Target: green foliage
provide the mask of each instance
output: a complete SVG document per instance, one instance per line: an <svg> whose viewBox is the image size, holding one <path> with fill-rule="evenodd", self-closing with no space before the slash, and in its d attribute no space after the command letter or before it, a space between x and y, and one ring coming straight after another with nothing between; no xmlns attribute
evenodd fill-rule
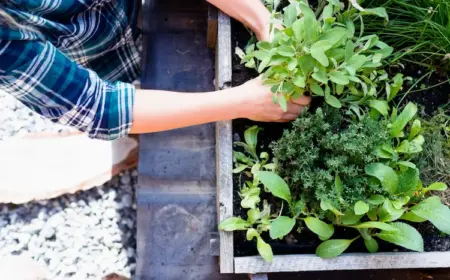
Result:
<svg viewBox="0 0 450 280"><path fill-rule="evenodd" d="M324 96L325 101L332 107L341 108L343 102L354 106L369 104L372 100L376 100L378 94L385 86L390 87L390 81L385 71L380 69L383 60L391 54L393 49L383 42L375 35L362 36L355 34L355 23L361 16L370 14L385 17L385 11L381 8L361 12L353 8L341 13L339 1L330 1L318 18L308 5L302 1L293 1L272 21L284 26L284 30L274 29L272 42L259 42L248 46L245 52L239 51L242 62L248 67L257 69L260 73L264 72L264 83L272 87L274 98L286 110L286 100L292 97L297 97L307 92L316 96Z"/></svg>
<svg viewBox="0 0 450 280"><path fill-rule="evenodd" d="M450 64L448 58L450 51L450 2L446 0L370 0L364 2L364 5L371 7L384 7L390 16L389 23L374 19L365 22L364 31L369 33L376 32L380 38L396 50L393 56L393 61L402 60L406 62L427 66L431 66L431 68L440 67L449 70Z"/></svg>
<svg viewBox="0 0 450 280"><path fill-rule="evenodd" d="M450 168L449 115L442 112L430 120L417 119L417 105L410 103L403 108L390 107L390 103L403 86L403 76L399 73L390 80L385 71L378 69L393 50L374 35L356 35L355 21L359 20L360 30L364 27L362 15L374 15L389 20L384 8L363 8L354 0L344 12L338 0L319 1L319 8L315 13L302 1L292 1L280 13L277 0L263 0L273 14L272 22L285 26L284 31L275 31L273 42L259 42L237 52L247 67L255 68L264 73L264 83L272 87L274 99L285 109L287 99L307 93L324 97L324 104L314 111L306 112L292 124L292 128L284 132L281 138L269 145L271 150L258 153L258 126L251 127L244 132L245 143L236 143L238 149L234 153L235 172L245 181L239 192L242 208L247 209L247 218L231 217L220 223L219 229L226 231L247 231L247 240L256 240L258 252L267 261L273 261L272 247L261 238L263 233L273 239L282 239L296 229L312 231L323 242L315 251L322 258L338 257L357 239L362 237L368 251L373 253L379 250L377 238L414 251L423 252L423 239L419 232L410 225L402 222L418 223L429 221L444 234L450 234L450 210L435 193L445 193L450 179L449 172ZM346 228L355 232L354 239L332 239L337 228ZM273 197L274 202L260 201L262 192ZM268 162L272 154L274 162Z"/></svg>
<svg viewBox="0 0 450 280"><path fill-rule="evenodd" d="M300 118L293 122L293 128L289 131L285 131L282 138L272 144L273 152L277 160L277 171L280 176L286 179L294 193L298 193L301 189L301 196L305 201L318 204L322 201L330 201L335 208L339 209L346 205L351 205L360 200L364 200L371 194L383 192L382 188L373 182L370 177L364 174L365 166L377 161L377 157L374 152L375 149L389 139L389 130L386 123L375 121L369 118L364 118L361 122L357 121L346 123L336 110L331 109L324 112L322 109L318 109L314 114L310 113L305 114ZM335 187L335 175L339 175L339 187Z"/></svg>

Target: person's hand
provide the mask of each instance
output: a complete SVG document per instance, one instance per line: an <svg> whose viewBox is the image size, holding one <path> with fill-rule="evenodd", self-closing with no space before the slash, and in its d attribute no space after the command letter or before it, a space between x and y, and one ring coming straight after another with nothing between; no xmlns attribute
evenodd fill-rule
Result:
<svg viewBox="0 0 450 280"><path fill-rule="evenodd" d="M268 86L263 85L261 77L251 80L236 88L238 93L242 99L243 112L243 116L254 121L271 122L286 122L294 120L300 115L304 108L310 104L311 98L307 96L302 96L297 99L288 101L287 106L287 112L283 111L278 103L273 103L273 94Z"/></svg>

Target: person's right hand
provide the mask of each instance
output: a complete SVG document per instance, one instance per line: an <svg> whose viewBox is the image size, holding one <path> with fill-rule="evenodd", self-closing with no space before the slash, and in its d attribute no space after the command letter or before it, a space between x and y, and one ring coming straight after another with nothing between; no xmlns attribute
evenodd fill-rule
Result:
<svg viewBox="0 0 450 280"><path fill-rule="evenodd" d="M243 113L244 117L255 121L268 122L286 122L294 120L298 117L305 107L310 104L311 98L307 96L302 96L299 98L294 100L290 100L287 105L287 111L285 112L282 110L279 104L273 102L273 94L268 86L263 85L261 77L251 80L236 88L238 93L243 100Z"/></svg>

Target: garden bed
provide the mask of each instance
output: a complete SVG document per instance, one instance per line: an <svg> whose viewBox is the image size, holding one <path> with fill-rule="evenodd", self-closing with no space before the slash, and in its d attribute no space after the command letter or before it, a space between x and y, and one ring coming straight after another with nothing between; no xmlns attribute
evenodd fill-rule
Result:
<svg viewBox="0 0 450 280"><path fill-rule="evenodd" d="M271 246L274 256L272 262L267 262L258 255L256 240L247 241L245 231L221 232L221 272L249 273L287 271L355 269L410 268L429 267L450 267L450 237L445 237L428 222L413 226L422 234L424 243L424 253L415 253L402 247L378 239L378 253L368 254L362 238L352 243L343 255L333 259L321 259L314 254L316 249L322 242L315 233L304 227L300 233L293 230L282 239L272 240L267 232L261 233L261 237ZM247 209L241 208L241 198L239 194L242 184L242 174L232 174L232 150L237 148L230 143L230 136L233 143L244 141L244 132L249 128L255 125L263 129L258 134L257 153L268 151L271 143L282 137L283 131L291 128L291 124L277 124L257 123L246 120L234 120L236 121L219 124L217 137L218 157L218 181L220 209L220 222L232 216L247 219ZM412 78L400 92L394 101L401 101L404 92L417 82L412 94L408 94L403 100L417 103L423 116L433 114L440 105L448 103L450 87L449 83L445 83L446 77L438 71L424 79L420 79L426 70L415 65L406 65L403 69L399 67L392 67L386 70L392 74L401 73ZM245 49L250 36L246 29L238 22L224 18L223 22L219 21L219 43L218 48L229 53L225 55L218 53L219 65L229 65L232 70L218 69L219 88L228 82L233 86L237 86L259 75L256 70L248 68L241 64L241 60L235 53L235 47ZM335 230L333 239L353 238L355 230L342 227ZM269 194L261 191L261 201L266 200L270 203L274 203L275 198ZM310 108L314 109L320 106L320 101L315 97ZM222 46L220 44L231 44L231 48ZM425 88L436 84L440 85L427 89ZM232 79L227 81L230 77L232 71Z"/></svg>

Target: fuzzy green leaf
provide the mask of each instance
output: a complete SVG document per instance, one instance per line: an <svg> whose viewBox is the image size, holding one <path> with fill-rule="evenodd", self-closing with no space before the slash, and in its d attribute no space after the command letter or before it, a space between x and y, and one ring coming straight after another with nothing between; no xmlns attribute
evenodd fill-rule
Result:
<svg viewBox="0 0 450 280"><path fill-rule="evenodd" d="M377 233L377 237L383 240L403 247L413 251L423 252L424 250L423 238L417 230L411 226L407 224L399 222L395 223L391 223L391 227L392 226L398 229L398 231L383 231L378 234Z"/></svg>
<svg viewBox="0 0 450 280"><path fill-rule="evenodd" d="M324 239L329 239L334 233L334 229L333 225L327 224L320 220L316 218L312 217L308 217L304 219L304 221L307 227L313 232Z"/></svg>
<svg viewBox="0 0 450 280"><path fill-rule="evenodd" d="M363 55L355 55L351 57L350 57L347 62L347 65L352 67L357 70L362 67L363 64L367 61L367 57Z"/></svg>
<svg viewBox="0 0 450 280"><path fill-rule="evenodd" d="M381 208L379 212L379 220L382 222L389 222L394 221L398 219L404 214L405 210L401 209L395 209L395 208L392 203L389 199L386 199Z"/></svg>
<svg viewBox="0 0 450 280"><path fill-rule="evenodd" d="M281 46L276 49L277 53L283 56L289 57L293 57L295 54L295 50L292 46L288 46L282 45L284 46Z"/></svg>
<svg viewBox="0 0 450 280"><path fill-rule="evenodd" d="M261 214L260 210L255 208L256 209L251 209L247 211L248 221L248 222L252 224L259 219Z"/></svg>
<svg viewBox="0 0 450 280"><path fill-rule="evenodd" d="M385 201L385 197L381 195L377 194L374 194L369 197L368 202L369 204L374 205L376 206L381 204Z"/></svg>
<svg viewBox="0 0 450 280"><path fill-rule="evenodd" d="M323 96L324 95L324 91L323 90L318 84L314 82L310 82L310 88L313 93L319 96Z"/></svg>
<svg viewBox="0 0 450 280"><path fill-rule="evenodd" d="M333 28L328 30L322 34L319 38L320 41L327 41L331 43L333 45L337 44L340 41L347 35L347 29L342 27L335 27Z"/></svg>
<svg viewBox="0 0 450 280"><path fill-rule="evenodd" d="M407 221L421 223L427 221L427 220L420 217L416 215L412 212L408 212L404 214L400 217L401 220L405 220Z"/></svg>
<svg viewBox="0 0 450 280"><path fill-rule="evenodd" d="M375 109L376 110L382 115L386 117L387 116L388 116L389 105L388 104L386 101L378 100L371 100L369 103L369 105L370 107Z"/></svg>
<svg viewBox="0 0 450 280"><path fill-rule="evenodd" d="M423 201L411 208L411 211L416 215L431 222L433 225L441 231L447 234L450 234L450 209L446 206L441 203L440 198L436 196L432 196Z"/></svg>
<svg viewBox="0 0 450 280"><path fill-rule="evenodd" d="M311 56L317 60L320 64L326 67L328 67L329 63L328 58L325 54L325 51L329 50L332 46L332 43L328 41L318 41L311 46Z"/></svg>
<svg viewBox="0 0 450 280"><path fill-rule="evenodd" d="M378 8L365 9L360 13L363 15L367 14L368 15L375 15L383 18L387 20L388 20L388 15L386 9L382 7L376 7Z"/></svg>
<svg viewBox="0 0 450 280"><path fill-rule="evenodd" d="M408 103L401 113L397 117L393 123L392 126L391 131L392 135L396 137L396 136L400 134L409 121L416 115L418 109L416 105L413 103Z"/></svg>
<svg viewBox="0 0 450 280"><path fill-rule="evenodd" d="M381 163L374 163L366 166L365 171L368 175L376 177L381 183L381 184L386 191L391 194L395 194L397 187L398 183L398 179L397 175L394 170L390 167Z"/></svg>
<svg viewBox="0 0 450 280"><path fill-rule="evenodd" d="M428 193L426 192L433 191L443 191L447 190L447 185L444 183L440 182L436 182L425 188L424 188L423 192Z"/></svg>
<svg viewBox="0 0 450 280"><path fill-rule="evenodd" d="M249 147L252 152L252 154L255 154L256 156L256 148L258 137L257 137L259 132L261 129L261 128L255 125L245 130L244 134L244 138L246 143Z"/></svg>
<svg viewBox="0 0 450 280"><path fill-rule="evenodd" d="M342 224L345 225L353 225L359 222L363 215L356 215L351 209L347 209L341 219Z"/></svg>
<svg viewBox="0 0 450 280"><path fill-rule="evenodd" d="M278 175L276 173L268 171L261 171L257 173L258 180L259 179L262 183L273 195L286 201L289 203L291 202L291 196L289 188L285 181Z"/></svg>
<svg viewBox="0 0 450 280"><path fill-rule="evenodd" d="M351 244L354 240L338 239L334 239L336 240L329 240L322 243L317 247L316 251L316 255L324 259L327 259L334 258L342 254Z"/></svg>
<svg viewBox="0 0 450 280"><path fill-rule="evenodd" d="M257 240L257 248L258 252L264 260L268 262L272 262L273 258L273 252L271 246L264 241L261 237L258 237Z"/></svg>
<svg viewBox="0 0 450 280"><path fill-rule="evenodd" d="M303 15L305 30L305 34L304 38L305 42L309 44L313 42L318 41L317 40L319 36L319 23L316 18L314 11L307 5L301 2L300 1L299 6Z"/></svg>
<svg viewBox="0 0 450 280"><path fill-rule="evenodd" d="M315 80L324 84L325 84L329 81L328 80L326 73L323 71L320 71L313 73L312 76Z"/></svg>
<svg viewBox="0 0 450 280"><path fill-rule="evenodd" d="M335 83L338 84L342 85L346 85L349 83L349 79L348 76L345 75L341 72L337 71L329 74L330 80Z"/></svg>
<svg viewBox="0 0 450 280"><path fill-rule="evenodd" d="M355 204L354 209L354 211L356 215L361 215L366 214L369 210L370 209L368 204L363 201L359 201Z"/></svg>
<svg viewBox="0 0 450 280"><path fill-rule="evenodd" d="M294 77L293 82L293 84L298 87L303 88L305 88L306 84L305 83L305 77L301 76L303 75L298 74Z"/></svg>
<svg viewBox="0 0 450 280"><path fill-rule="evenodd" d="M400 173L398 177L398 185L397 189L396 194L403 194L408 196L412 196L418 184L419 180L419 172L417 169L409 168L405 171Z"/></svg>
<svg viewBox="0 0 450 280"><path fill-rule="evenodd" d="M421 124L420 120L416 119L413 123L411 127L410 136L409 134L408 140L412 140L415 136L417 136L421 129Z"/></svg>
<svg viewBox="0 0 450 280"><path fill-rule="evenodd" d="M367 249L370 253L374 253L378 252L379 247L378 242L372 237L368 239L364 239L364 242Z"/></svg>
<svg viewBox="0 0 450 280"><path fill-rule="evenodd" d="M283 216L278 216L273 222L272 220L270 231L270 237L273 239L281 238L285 236L290 233L295 225L295 219L289 217Z"/></svg>
<svg viewBox="0 0 450 280"><path fill-rule="evenodd" d="M341 102L334 96L330 94L326 94L328 95L325 95L325 99L326 103L335 108L341 108L342 106Z"/></svg>
<svg viewBox="0 0 450 280"><path fill-rule="evenodd" d="M238 217L231 217L221 222L219 226L219 229L223 231L230 231L241 230L245 230L250 226L249 222L242 219Z"/></svg>
<svg viewBox="0 0 450 280"><path fill-rule="evenodd" d="M389 224L382 222L371 221L369 222L365 222L358 225L351 226L354 228L360 229L367 228L374 228L386 231L398 231L398 229L397 228L392 226Z"/></svg>
<svg viewBox="0 0 450 280"><path fill-rule="evenodd" d="M269 64L271 59L272 58L268 57L263 60L261 62L258 67L258 71L259 73L263 72L263 71Z"/></svg>
<svg viewBox="0 0 450 280"><path fill-rule="evenodd" d="M292 26L292 30L294 35L294 37L297 42L301 42L303 39L305 34L304 25L304 19L302 18L300 19L295 21Z"/></svg>

